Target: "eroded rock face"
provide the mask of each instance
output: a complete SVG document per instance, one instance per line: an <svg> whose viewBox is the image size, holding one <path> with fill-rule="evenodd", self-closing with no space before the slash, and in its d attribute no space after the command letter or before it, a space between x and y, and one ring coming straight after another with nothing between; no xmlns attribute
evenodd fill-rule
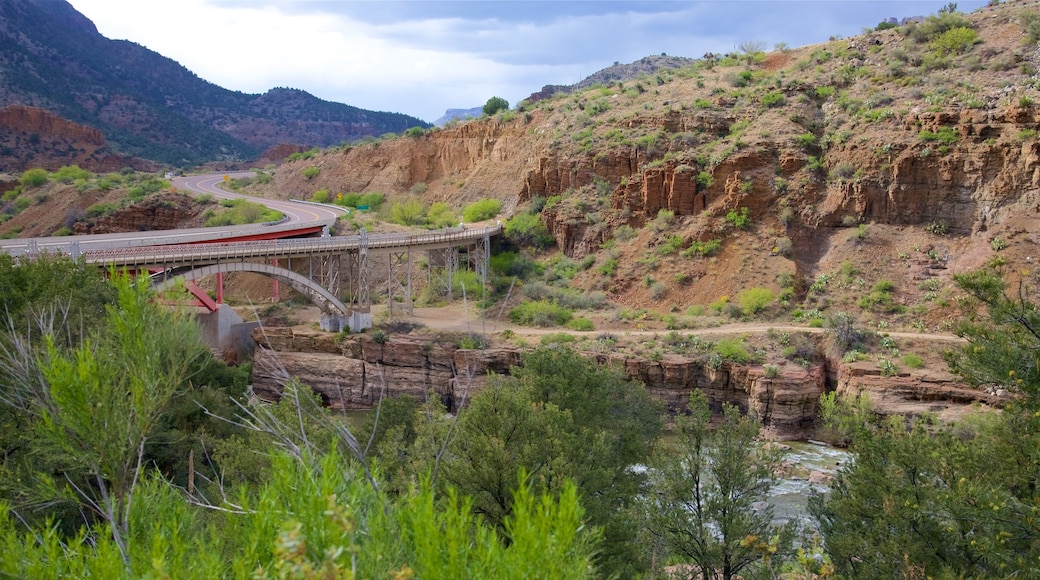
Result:
<svg viewBox="0 0 1040 580"><path fill-rule="evenodd" d="M369 409L382 397L412 396L420 399L432 393L453 409L465 404L466 399L485 387L490 373L505 374L521 363L520 350L508 348L469 350L419 337L397 336L382 344L363 336L336 344L328 334L297 332L287 328L268 328L252 334L261 347L256 350L252 379L254 392L265 400L277 400L288 377L296 377L319 393L325 403L335 409ZM760 416L766 436L777 439L798 439L810 436L818 411L818 399L825 389L825 374L821 366L807 369L793 365L782 367L775 377L766 377L762 367L725 364L716 369L708 368L701 361L671 354L657 361L642 358L589 353L600 364L616 365L631 379L644 383L652 396L664 402L672 414L684 411L690 393L696 388L705 392L714 411L720 412L723 404L731 404Z"/></svg>
<svg viewBox="0 0 1040 580"><path fill-rule="evenodd" d="M156 170L157 166L153 163L116 154L109 147L103 134L95 128L75 123L43 109L21 105L11 105L0 109L0 162L6 171L19 172L32 168L42 168L54 171L65 165L77 165L85 169L98 172L113 172L129 166L146 171Z"/></svg>
<svg viewBox="0 0 1040 580"><path fill-rule="evenodd" d="M957 381L953 374L937 371L928 371L917 374L901 373L896 376L884 377L874 365L866 363L854 363L842 367L836 392L841 396L853 398L860 394L865 394L870 398L874 411L882 415L913 415L934 414L941 420L955 419L978 404L986 408L999 408L1007 402L1008 396L971 388Z"/></svg>

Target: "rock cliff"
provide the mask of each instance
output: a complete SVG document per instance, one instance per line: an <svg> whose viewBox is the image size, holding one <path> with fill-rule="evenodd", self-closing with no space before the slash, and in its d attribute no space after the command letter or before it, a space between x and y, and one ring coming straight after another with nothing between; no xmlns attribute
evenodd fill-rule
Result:
<svg viewBox="0 0 1040 580"><path fill-rule="evenodd" d="M976 407L999 408L1008 401L1008 395L969 388L948 373L937 371L904 372L885 377L868 363L824 363L807 367L788 363L769 373L763 366L726 363L710 369L702 360L676 355L665 355L659 360L618 354L586 353L601 364L617 367L630 379L643 383L653 397L664 403L671 414L684 412L690 392L703 390L713 411L719 413L724 403L755 414L762 420L764 437L777 440L806 439L817 435L820 395L832 390L849 397L866 393L878 414L913 416L930 414L949 421ZM254 330L253 336L260 346L255 353L252 381L254 393L266 400L278 400L285 382L292 376L314 389L328 406L337 410L369 410L382 397L408 396L422 398L432 393L453 410L465 404L465 399L486 386L489 373L504 375L521 362L521 352L516 348L460 349L451 344L422 337L399 334L380 344L363 335L338 342L331 334L300 331L285 327ZM837 383L828 384L828 364L836 364Z"/></svg>
<svg viewBox="0 0 1040 580"><path fill-rule="evenodd" d="M450 344L412 336L396 336L384 343L373 342L369 337L351 338L337 344L331 335L295 331L289 328L270 328L253 331L260 348L255 353L252 382L254 392L263 399L276 401L290 376L312 387L329 407L336 409L369 409L382 397L410 396L421 398L433 392L452 410L464 404L467 397L485 387L490 373L505 374L521 362L520 350L509 348L478 350L459 349ZM682 412L693 388L705 391L715 412L725 403L756 413L763 421L765 436L778 439L802 439L811 435L816 423L818 398L825 391L824 368L788 365L775 376L767 378L761 367L724 364L717 369L708 368L700 361L670 354L659 361L588 353L600 363L614 365L631 379L645 383L651 395L665 403L671 413Z"/></svg>
<svg viewBox="0 0 1040 580"><path fill-rule="evenodd" d="M99 173L117 171L125 167L131 167L144 171L153 171L158 167L153 163L116 154L110 149L102 132L92 127L74 123L43 109L20 105L12 105L0 109L0 164L6 171L19 172L32 168L41 168L53 171L63 166L74 165Z"/></svg>

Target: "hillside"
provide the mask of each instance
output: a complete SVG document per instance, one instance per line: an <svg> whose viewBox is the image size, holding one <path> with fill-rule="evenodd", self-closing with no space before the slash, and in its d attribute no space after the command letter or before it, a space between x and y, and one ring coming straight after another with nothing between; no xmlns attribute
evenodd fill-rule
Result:
<svg viewBox="0 0 1040 580"><path fill-rule="evenodd" d="M13 104L34 107L99 131L117 154L178 166L192 166L211 161L249 161L271 146L290 144L321 147L429 124L403 114L368 111L342 104L324 101L297 89L275 88L262 95L230 91L203 80L179 64L132 42L111 40L100 35L92 23L63 0L0 0L0 110ZM48 159L51 147L33 142L21 142L18 147L5 147L0 153L0 167L10 172L36 166L34 158ZM14 125L0 124L0 142L12 142L22 122L16 119ZM8 118L23 109L7 109Z"/></svg>
<svg viewBox="0 0 1040 580"><path fill-rule="evenodd" d="M717 55L683 67L554 96L487 119L468 121L418 136L335 150L280 166L262 192L283 197L305 197L324 187L331 193L381 191L400 201L421 190L424 202L444 201L456 208L487 196L503 200L505 216L526 210L533 200L548 201L540 214L563 254L588 266L570 284L586 290L603 290L618 305L678 313L725 307L745 288L766 288L786 304L775 316L849 310L868 323L920 329L949 329L952 313L950 274L981 265L996 255L1006 259L1014 273L1026 270L1037 255L1040 100L1037 77L1040 55L1035 47L1039 7L1033 2L1009 2L966 14L939 14L921 22L821 44L769 53Z"/></svg>

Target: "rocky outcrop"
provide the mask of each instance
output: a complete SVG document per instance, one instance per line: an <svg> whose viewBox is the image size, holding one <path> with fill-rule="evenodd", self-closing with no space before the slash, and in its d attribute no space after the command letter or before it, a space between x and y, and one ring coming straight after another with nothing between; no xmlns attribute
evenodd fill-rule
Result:
<svg viewBox="0 0 1040 580"><path fill-rule="evenodd" d="M168 194L146 199L105 217L94 219L85 218L72 224L72 229L75 234L98 234L128 232L162 230L202 226L205 207L197 203L193 198L178 194Z"/></svg>
<svg viewBox="0 0 1040 580"><path fill-rule="evenodd" d="M254 393L266 400L277 400L290 376L313 388L327 405L335 409L369 409L382 397L412 396L420 399L432 393L453 410L464 405L467 398L485 387L490 374L508 374L520 361L520 350L508 348L477 350L458 349L451 344L418 337L396 336L383 344L365 336L336 343L330 335L295 331L287 328L257 329L253 335L260 345L255 355L252 380ZM777 439L801 439L811 435L818 412L817 403L825 388L823 368L787 365L768 378L762 367L726 364L712 370L701 361L671 354L659 360L589 353L598 363L618 366L630 379L644 383L651 395L665 403L671 413L682 412L693 389L704 390L714 411L719 412L725 403L760 416L766 436Z"/></svg>
<svg viewBox="0 0 1040 580"><path fill-rule="evenodd" d="M327 405L335 409L369 409L382 397L412 396L420 399L434 393L451 409L462 405L467 397L484 387L490 374L507 374L512 366L519 364L519 351L507 349L463 350L451 344L420 338L401 336L387 342L377 342L366 336L336 342L330 334L301 332L288 328L266 328L254 330L253 337L260 346L255 353L253 372L253 391L265 400L277 400L288 377L295 377L315 390Z"/></svg>
<svg viewBox="0 0 1040 580"><path fill-rule="evenodd" d="M128 166L145 171L151 171L157 168L155 164L118 155L111 151L103 134L95 128L71 122L43 109L20 105L11 105L0 110L0 163L7 171L20 172L30 168L41 168L53 171L63 166L74 165L96 172L114 172Z"/></svg>
<svg viewBox="0 0 1040 580"><path fill-rule="evenodd" d="M875 412L882 415L918 416L928 414L934 415L943 420L953 420L977 405L989 408L999 408L1007 402L1009 395L970 388L960 382L951 374L939 371L902 372L895 376L883 376L874 363L853 363L843 366L840 372L837 392L841 397L853 398L861 394L868 396Z"/></svg>

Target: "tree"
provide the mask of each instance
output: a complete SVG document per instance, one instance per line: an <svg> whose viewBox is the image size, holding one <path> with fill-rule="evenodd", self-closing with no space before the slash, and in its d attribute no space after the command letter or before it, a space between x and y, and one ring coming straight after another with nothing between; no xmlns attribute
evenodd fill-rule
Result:
<svg viewBox="0 0 1040 580"><path fill-rule="evenodd" d="M116 304L107 306L104 321L86 340L70 347L63 338L48 333L41 348L25 342L20 336L8 337L15 348L7 350L3 366L10 381L4 402L30 414L35 445L48 456L58 458L60 479L52 482L55 499L65 496L76 500L108 525L124 562L129 560L129 520L148 437L168 404L185 385L197 363L207 351L194 322L187 314L164 310L153 301L145 280L136 283L125 276L115 276Z"/></svg>
<svg viewBox="0 0 1040 580"><path fill-rule="evenodd" d="M20 177L19 182L23 187L38 187L43 185L48 181L49 176L46 170L38 168L27 169Z"/></svg>
<svg viewBox="0 0 1040 580"><path fill-rule="evenodd" d="M779 481L777 474L782 465L782 453L774 448L755 444L760 425L754 418L740 415L735 407L725 406L722 424L712 433L709 429L711 415L705 395L700 391L693 391L689 402L690 414L676 419L679 438L674 451L663 453L659 461L655 492L645 499L650 533L660 538L671 553L691 561L704 579L717 578L731 579L756 567L769 566L790 547L794 531L792 526L777 527L772 524L773 509L765 503L771 490Z"/></svg>
<svg viewBox="0 0 1040 580"><path fill-rule="evenodd" d="M492 377L488 387L473 397L470 407L461 412L457 436L453 439L444 468L445 478L462 492L474 498L474 508L494 527L501 530L512 511L508 500L516 487L516 470L523 469L535 490L559 493L564 482L573 479L585 501L589 523L603 528L604 544L596 564L608 575L631 576L640 566L640 557L632 542L635 532L626 511L643 489L647 476L632 469L632 465L645 464L654 448L661 429L662 406L651 399L642 384L627 381L618 370L600 365L569 348L542 347L524 355L522 366L512 369L510 377Z"/></svg>
<svg viewBox="0 0 1040 580"><path fill-rule="evenodd" d="M926 416L912 421L898 416L881 422L856 403L825 398L822 407L827 424L845 426L856 459L841 468L828 497L811 497L810 506L838 574L852 578L904 576L1034 576L1040 573L1040 527L1035 516L1040 510L1040 395L1040 316L1031 298L1035 293L1023 283L1011 292L999 259L980 270L953 277L969 299L962 301L965 317L956 330L968 343L959 351L945 354L952 369L974 385L1005 388L1018 395L998 414L980 412L953 425L937 425Z"/></svg>
<svg viewBox="0 0 1040 580"><path fill-rule="evenodd" d="M463 219L468 223L472 223L487 220L492 218L500 212L502 204L500 200L491 198L485 198L472 203L466 206L463 210Z"/></svg>
<svg viewBox="0 0 1040 580"><path fill-rule="evenodd" d="M426 208L422 200L417 198L410 198L402 202L396 202L391 207L391 220L395 223L407 226L414 226L424 224Z"/></svg>
<svg viewBox="0 0 1040 580"><path fill-rule="evenodd" d="M440 229L450 227L456 225L459 221L457 216L453 212L448 204L444 202L434 202L427 211L426 222L429 227Z"/></svg>
<svg viewBox="0 0 1040 580"><path fill-rule="evenodd" d="M542 221L539 215L525 212L517 215L507 221L504 230L506 238L511 242L519 246L533 246L540 249L546 248L553 243L554 239Z"/></svg>
<svg viewBox="0 0 1040 580"><path fill-rule="evenodd" d="M483 114L489 116L496 114L497 112L510 109L508 101L500 97L494 96L487 101L483 107Z"/></svg>

